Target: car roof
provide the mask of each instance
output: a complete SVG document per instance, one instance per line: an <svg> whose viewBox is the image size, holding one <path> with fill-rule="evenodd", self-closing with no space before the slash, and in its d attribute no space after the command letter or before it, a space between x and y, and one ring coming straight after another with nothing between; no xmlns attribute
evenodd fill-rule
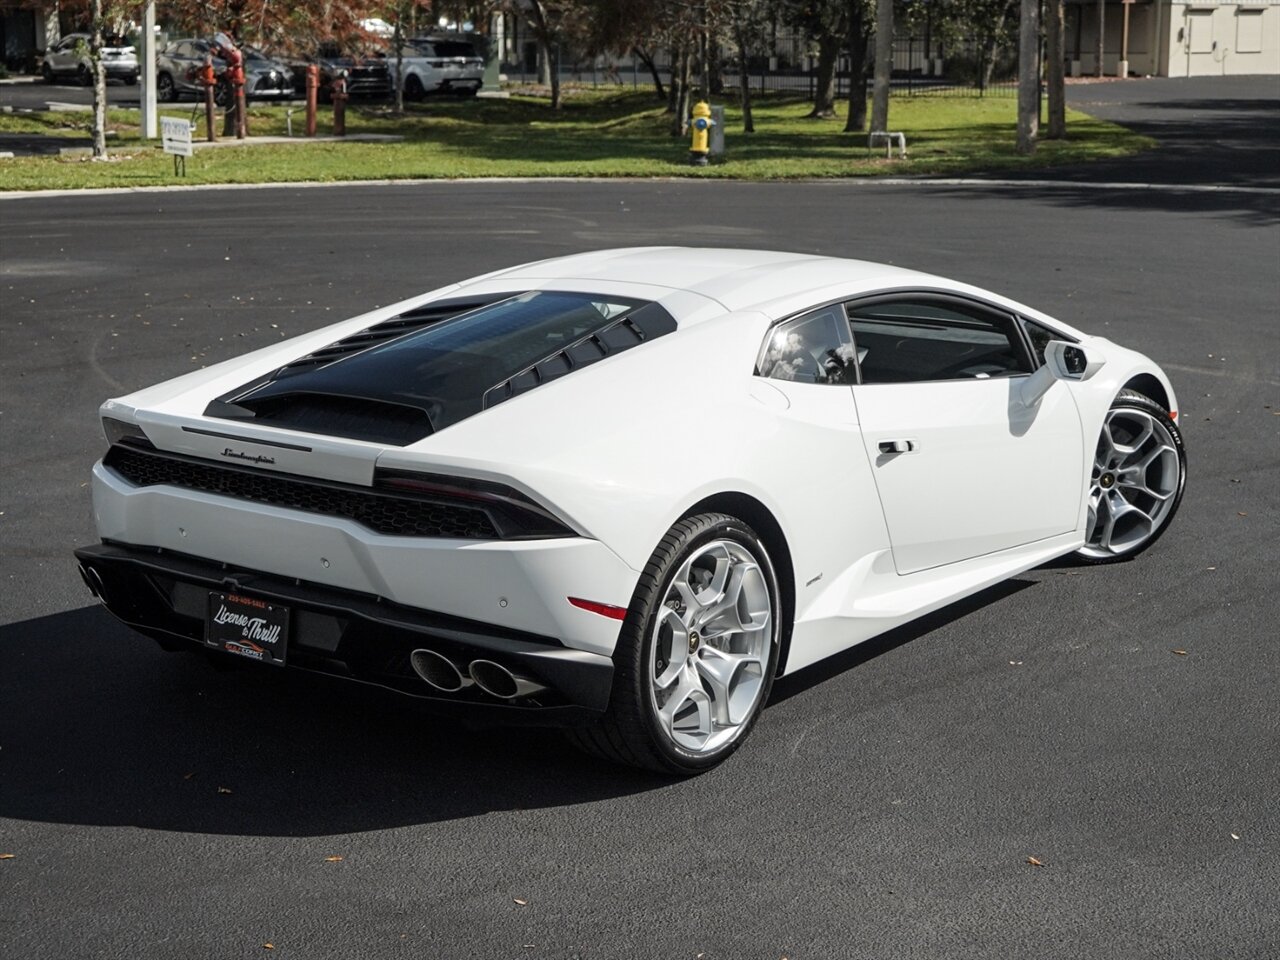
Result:
<svg viewBox="0 0 1280 960"><path fill-rule="evenodd" d="M717 301L730 311L761 309L797 298L812 297L816 291L837 286L848 295L901 286L958 287L953 281L887 264L793 252L716 248L640 247L597 251L527 264L502 273L502 281L531 281L562 280L638 283L656 287L687 291Z"/></svg>

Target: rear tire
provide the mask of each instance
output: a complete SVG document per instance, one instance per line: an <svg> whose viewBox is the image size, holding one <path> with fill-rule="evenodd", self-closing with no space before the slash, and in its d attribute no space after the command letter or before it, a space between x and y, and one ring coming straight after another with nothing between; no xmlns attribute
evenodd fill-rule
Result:
<svg viewBox="0 0 1280 960"><path fill-rule="evenodd" d="M44 83L49 84L55 84L55 77L52 69L48 62L44 62L41 67L41 75Z"/></svg>
<svg viewBox="0 0 1280 960"><path fill-rule="evenodd" d="M177 93L173 78L169 73L165 72L158 73L156 84L156 91L157 99L162 102L169 103L176 102L177 98Z"/></svg>
<svg viewBox="0 0 1280 960"><path fill-rule="evenodd" d="M1104 422L1096 447L1089 492L1085 545L1075 553L1077 560L1089 564L1112 563L1130 559L1150 547L1167 530L1178 509L1185 487L1187 460L1183 439L1172 415L1153 399L1131 390L1122 390L1113 402Z"/></svg>
<svg viewBox="0 0 1280 960"><path fill-rule="evenodd" d="M768 551L754 531L742 521L726 514L710 513L690 517L675 524L659 544L639 580L614 652L614 681L608 710L597 723L569 731L570 739L584 751L612 761L675 775L698 775L722 762L745 741L768 697L777 665L781 636L779 587Z"/></svg>

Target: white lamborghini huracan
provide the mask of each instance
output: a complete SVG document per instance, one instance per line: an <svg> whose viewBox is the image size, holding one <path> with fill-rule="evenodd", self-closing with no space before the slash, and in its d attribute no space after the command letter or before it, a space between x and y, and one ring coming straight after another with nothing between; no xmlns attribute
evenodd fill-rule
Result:
<svg viewBox="0 0 1280 960"><path fill-rule="evenodd" d="M454 284L103 404L108 449L93 471L93 503L101 544L76 551L86 583L116 617L170 649L194 648L375 683L455 709L568 727L578 745L608 758L674 773L695 773L719 763L744 741L777 678L1065 553L1090 563L1130 558L1152 544L1169 525L1183 492L1186 464L1172 385L1152 360L980 288L882 264L766 251L645 248L594 252L525 265Z"/></svg>

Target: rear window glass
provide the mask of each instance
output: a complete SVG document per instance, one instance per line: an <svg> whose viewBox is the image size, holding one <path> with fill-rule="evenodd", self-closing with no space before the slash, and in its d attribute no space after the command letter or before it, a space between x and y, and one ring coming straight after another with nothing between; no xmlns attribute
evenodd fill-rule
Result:
<svg viewBox="0 0 1280 960"><path fill-rule="evenodd" d="M634 299L576 293L537 291L520 294L467 312L314 369L295 372L234 401L248 405L268 399L297 395L343 397L413 408L425 412L435 431L579 368L675 330L675 321L659 304Z"/></svg>
<svg viewBox="0 0 1280 960"><path fill-rule="evenodd" d="M434 55L445 57L470 57L475 56L474 48L466 42L454 41L435 41L432 45L434 49Z"/></svg>
<svg viewBox="0 0 1280 960"><path fill-rule="evenodd" d="M518 296L447 321L383 348L389 350L429 351L440 354L442 361L453 355L485 357L489 365L487 375L502 381L537 360L582 338L641 305L640 300L595 297L583 294L535 291Z"/></svg>

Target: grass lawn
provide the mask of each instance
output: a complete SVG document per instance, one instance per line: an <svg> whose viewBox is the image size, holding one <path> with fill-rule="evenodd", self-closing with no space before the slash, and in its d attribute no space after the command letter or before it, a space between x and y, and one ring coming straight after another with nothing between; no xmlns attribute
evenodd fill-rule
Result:
<svg viewBox="0 0 1280 960"><path fill-rule="evenodd" d="M604 88L571 91L561 112L552 112L546 99L517 95L508 100L433 100L413 105L400 117L383 107L356 106L347 111L347 132L396 134L405 137L402 143L305 143L200 150L188 162L184 184L526 176L659 177L739 178L752 180L967 173L1019 169L1129 155L1154 146L1154 141L1120 127L1073 111L1068 113L1068 138L1062 142L1041 141L1033 158L1016 155L1014 98L899 96L892 100L890 128L907 134L908 160L886 160L882 149L868 153L864 135L842 133L843 119L806 119L809 104L797 96L772 95L755 102L755 134L741 133L741 111L731 103L726 109L726 161L701 169L687 165L687 140L667 136L668 118L650 93ZM0 189L124 187L173 184L172 159L137 139L137 112L111 111L110 160L97 162L81 157L23 157L0 160ZM85 138L92 119L88 113L0 114L0 131ZM285 134L284 107L256 105L249 110L254 135ZM192 117L194 104L163 108L164 115ZM329 132L331 115L322 107L318 131ZM303 127L303 110L294 109L294 132ZM203 107L197 112L203 136Z"/></svg>

